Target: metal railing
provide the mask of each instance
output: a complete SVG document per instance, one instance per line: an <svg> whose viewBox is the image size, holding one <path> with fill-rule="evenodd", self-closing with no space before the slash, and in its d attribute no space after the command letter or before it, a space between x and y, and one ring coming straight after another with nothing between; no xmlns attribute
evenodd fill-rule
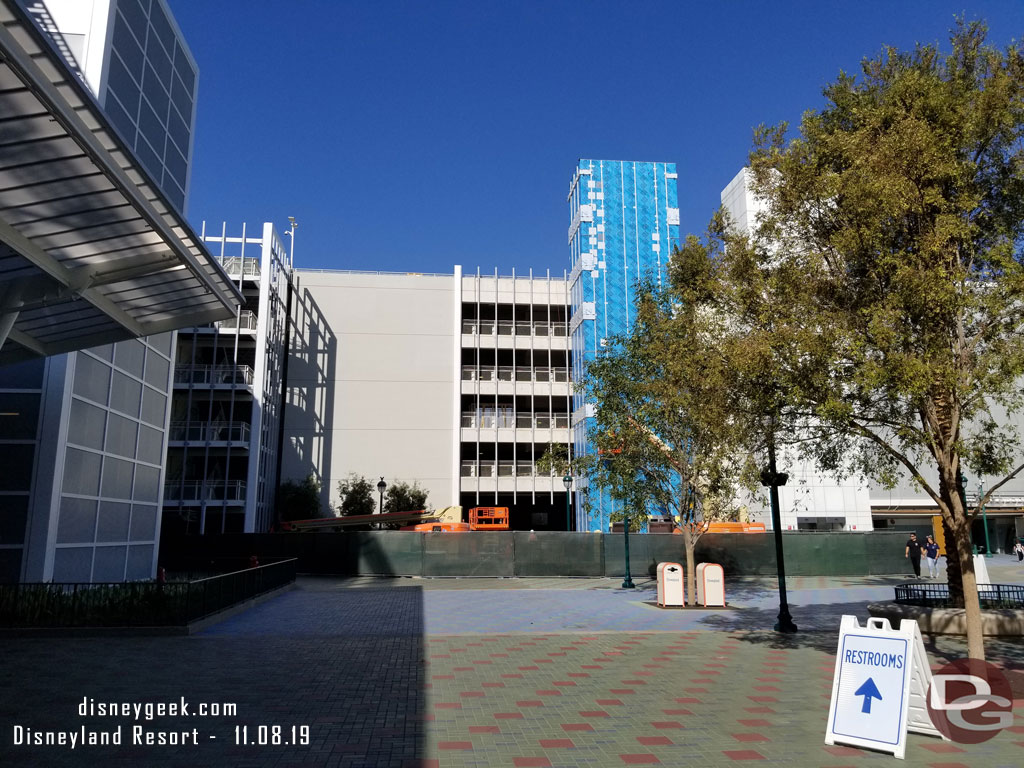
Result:
<svg viewBox="0 0 1024 768"><path fill-rule="evenodd" d="M550 473L542 473L538 472L535 464L530 461L501 460L497 461L490 460L486 461L462 460L460 467L460 476L464 478L522 477L555 477Z"/></svg>
<svg viewBox="0 0 1024 768"><path fill-rule="evenodd" d="M234 442L249 443L251 426L248 422L182 422L171 422L169 439L173 441L206 442Z"/></svg>
<svg viewBox="0 0 1024 768"><path fill-rule="evenodd" d="M241 276L258 277L261 273L260 259L252 257L223 257L225 258L216 258L230 277L237 277Z"/></svg>
<svg viewBox="0 0 1024 768"><path fill-rule="evenodd" d="M214 386L225 385L251 385L254 379L253 370L250 366L246 365L233 366L229 365L185 365L175 366L174 384L185 384Z"/></svg>
<svg viewBox="0 0 1024 768"><path fill-rule="evenodd" d="M250 310L244 310L240 312L238 317L229 318L221 321L216 321L213 325L215 328L227 330L237 328L244 331L255 331L257 328L257 317L256 313Z"/></svg>
<svg viewBox="0 0 1024 768"><path fill-rule="evenodd" d="M11 627L98 627L183 626L295 581L297 560L292 558L263 565L194 581L107 583L28 583L0 585L0 625Z"/></svg>
<svg viewBox="0 0 1024 768"><path fill-rule="evenodd" d="M942 608L956 607L951 598L947 584L909 583L895 586L895 602L911 605ZM978 593L981 607L989 609L1014 608L1024 608L1024 585L990 584L978 584Z"/></svg>
<svg viewBox="0 0 1024 768"><path fill-rule="evenodd" d="M524 366L518 367L506 366L490 367L462 366L462 380L489 382L493 381L514 382L545 382L568 383L569 379L569 369L562 367L544 367L532 368Z"/></svg>
<svg viewBox="0 0 1024 768"><path fill-rule="evenodd" d="M482 413L464 412L461 416L461 427L466 428L479 428L483 429L500 428L536 429L569 428L569 414L529 413L513 414L509 412L486 412Z"/></svg>
<svg viewBox="0 0 1024 768"><path fill-rule="evenodd" d="M469 319L462 322L462 333L466 335L491 336L496 335L503 336L566 337L568 333L568 327L566 323L560 322L545 323L541 322L514 321L475 320Z"/></svg>
<svg viewBox="0 0 1024 768"><path fill-rule="evenodd" d="M244 502L246 497L246 481L234 480L232 481L187 481L169 482L165 484L164 501L237 501Z"/></svg>

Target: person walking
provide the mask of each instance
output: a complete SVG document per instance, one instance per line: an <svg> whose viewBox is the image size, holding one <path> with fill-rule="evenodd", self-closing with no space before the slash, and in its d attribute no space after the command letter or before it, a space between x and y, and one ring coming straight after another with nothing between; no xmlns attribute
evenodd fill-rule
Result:
<svg viewBox="0 0 1024 768"><path fill-rule="evenodd" d="M928 535L924 547L928 570L928 577L933 579L938 578L938 555L939 547L932 535Z"/></svg>
<svg viewBox="0 0 1024 768"><path fill-rule="evenodd" d="M1014 547L1014 552L1017 556L1019 562L1024 561L1024 543L1018 538Z"/></svg>
<svg viewBox="0 0 1024 768"><path fill-rule="evenodd" d="M915 532L911 532L910 537L906 544L905 553L905 558L910 559L915 574L919 579L921 575L920 565L921 567L921 559L922 545L917 539Z"/></svg>

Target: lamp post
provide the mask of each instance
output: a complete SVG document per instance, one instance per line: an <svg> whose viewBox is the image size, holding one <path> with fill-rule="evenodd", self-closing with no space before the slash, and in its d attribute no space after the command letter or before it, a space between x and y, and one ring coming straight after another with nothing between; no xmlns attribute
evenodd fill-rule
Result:
<svg viewBox="0 0 1024 768"><path fill-rule="evenodd" d="M982 504L983 526L985 535L986 558L992 558L992 553L989 536L989 531L987 521L987 512L986 505ZM983 479L979 479L979 504L984 496L984 488Z"/></svg>
<svg viewBox="0 0 1024 768"><path fill-rule="evenodd" d="M786 591L784 557L783 550L780 507L778 490L779 486L784 486L788 479L788 474L777 472L774 441L773 435L768 441L768 453L769 463L768 468L761 472L760 477L762 485L769 488L777 567L780 602L780 610L778 616L778 621L774 626L775 631L786 633L794 633L798 631L789 611Z"/></svg>
<svg viewBox="0 0 1024 768"><path fill-rule="evenodd" d="M571 519L570 502L573 479L572 475L567 471L565 475L562 479L567 494L566 499L566 514L567 532L571 530Z"/></svg>
<svg viewBox="0 0 1024 768"><path fill-rule="evenodd" d="M629 543L629 517L627 512L624 516L623 520L624 538L624 547L625 573L624 580L621 587L625 589L633 589L635 586L631 578L630 566Z"/></svg>
<svg viewBox="0 0 1024 768"><path fill-rule="evenodd" d="M379 514L383 514L383 495L387 485L381 476L379 481L376 486L380 496Z"/></svg>

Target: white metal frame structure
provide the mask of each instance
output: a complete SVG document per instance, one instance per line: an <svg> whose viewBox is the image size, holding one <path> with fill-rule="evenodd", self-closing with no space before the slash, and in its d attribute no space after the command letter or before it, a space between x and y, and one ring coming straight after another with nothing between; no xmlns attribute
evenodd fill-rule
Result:
<svg viewBox="0 0 1024 768"><path fill-rule="evenodd" d="M463 506L528 504L563 514L566 493L560 476L537 475L536 464L550 443L562 443L571 451L570 419L572 354L568 326L571 317L568 275L536 275L531 271L526 275L482 275L478 269L476 275L457 276L461 295L459 340L461 365L458 373L460 405L456 413L460 460L455 472L460 479L460 500ZM537 520L537 527L548 526Z"/></svg>
<svg viewBox="0 0 1024 768"><path fill-rule="evenodd" d="M242 295L126 147L85 85L76 79L51 44L13 0L0 0L0 363L50 355L235 316Z"/></svg>
<svg viewBox="0 0 1024 768"><path fill-rule="evenodd" d="M180 331L177 336L177 355L164 502L164 519L177 525L176 533L264 532L269 528L277 484L277 465L287 317L287 297L292 276L292 251L270 223L264 223L259 237L251 236L243 224L240 236L228 236L226 223L215 233L203 226L203 238L245 298L235 318L212 325Z"/></svg>

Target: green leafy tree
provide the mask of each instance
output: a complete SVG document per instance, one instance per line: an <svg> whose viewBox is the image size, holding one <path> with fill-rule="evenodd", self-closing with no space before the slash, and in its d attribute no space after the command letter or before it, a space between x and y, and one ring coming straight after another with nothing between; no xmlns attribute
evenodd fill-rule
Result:
<svg viewBox="0 0 1024 768"><path fill-rule="evenodd" d="M424 510L430 511L431 507L427 504L428 491L420 486L416 480L411 483L399 480L389 485L385 492L384 501L384 513ZM388 523L387 529L397 529L408 523Z"/></svg>
<svg viewBox="0 0 1024 768"><path fill-rule="evenodd" d="M428 491L420 486L417 481L410 483L400 480L392 483L386 490L384 500L384 513L424 510L431 510L427 503Z"/></svg>
<svg viewBox="0 0 1024 768"><path fill-rule="evenodd" d="M701 248L674 253L672 274L686 277L661 289L648 285L640 289L634 325L628 336L614 338L587 367L583 384L588 400L596 404L596 416L587 436L596 452L577 462L596 486L606 489L622 506L612 519L628 518L632 525L643 524L652 508L663 507L681 522L690 596L695 594L695 547L708 522L739 517L741 488L754 486L756 474L748 444L750 429L744 414L738 410L736 392L731 388L735 375L730 356L726 321L718 306L720 269Z"/></svg>
<svg viewBox="0 0 1024 768"><path fill-rule="evenodd" d="M370 515L377 511L377 504L375 500L376 487L364 477L351 473L346 479L339 481L338 490L340 499L339 512L341 516L358 515Z"/></svg>
<svg viewBox="0 0 1024 768"><path fill-rule="evenodd" d="M951 54L921 44L911 53L891 49L863 62L859 78L845 73L825 89L826 105L820 111L805 113L797 135L790 139L785 125L757 130L751 161L754 192L766 206L760 225L745 244L737 237L726 249L742 312L761 317L762 349L772 349L771 363L782 371L783 399L807 416L807 429L818 429L816 439L805 444L805 454L826 469L870 477L891 486L905 472L935 502L948 529L949 562L961 572L970 657L985 658L970 538L971 522L989 497L1022 470L1020 435L1005 422L1024 405L1021 383L1024 372L1024 272L1021 249L1024 221L1024 61L1016 46L1002 51L987 45L984 24L960 22L951 34ZM978 476L996 477L974 509L966 508L962 487L965 466Z"/></svg>
<svg viewBox="0 0 1024 768"><path fill-rule="evenodd" d="M287 481L281 484L278 490L277 503L277 513L279 521L290 521L319 518L323 516L323 509L320 498L321 484L315 476L311 475L301 482Z"/></svg>

